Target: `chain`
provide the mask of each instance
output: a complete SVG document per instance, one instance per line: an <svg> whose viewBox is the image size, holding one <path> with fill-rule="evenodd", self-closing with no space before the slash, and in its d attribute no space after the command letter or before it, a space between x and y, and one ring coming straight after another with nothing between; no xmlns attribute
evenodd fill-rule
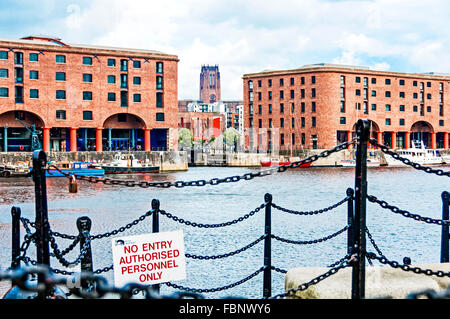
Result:
<svg viewBox="0 0 450 319"><path fill-rule="evenodd" d="M169 282L163 283L166 285L173 288L187 291L197 293L205 293L216 292L232 288L242 284L243 283L251 279L256 276L260 273L265 269L265 267L261 267L253 273L246 277L234 283L224 286L215 288L205 289L192 288L179 285Z"/></svg>
<svg viewBox="0 0 450 319"><path fill-rule="evenodd" d="M332 268L337 266L338 265L342 263L348 259L349 259L351 255L348 254L339 260L335 262L328 266L328 268Z"/></svg>
<svg viewBox="0 0 450 319"><path fill-rule="evenodd" d="M273 203L271 204L274 208L279 210L290 214L301 215L314 215L323 213L334 209L351 199L351 196L347 196L347 197L343 199L337 203L330 206L326 208L321 209L312 211L296 211L281 207Z"/></svg>
<svg viewBox="0 0 450 319"><path fill-rule="evenodd" d="M224 258L239 254L240 253L254 246L266 238L266 235L263 235L257 239L244 247L229 253L219 255L211 256L200 256L186 253L184 257L188 258L203 260L208 260L212 259L213 260L221 258Z"/></svg>
<svg viewBox="0 0 450 319"><path fill-rule="evenodd" d="M407 299L422 299L425 297L429 299L450 299L450 288L448 288L448 289L442 292L436 292L436 291L432 289L428 289L420 292L416 292L412 293L407 296Z"/></svg>
<svg viewBox="0 0 450 319"><path fill-rule="evenodd" d="M29 263L29 259L26 255L27 250L30 244L34 239L35 235L30 233L27 233L24 237L24 241L23 241L21 246L19 249L19 255L13 260L11 264L13 268L17 266L22 259L27 265ZM9 269L12 267L8 268Z"/></svg>
<svg viewBox="0 0 450 319"><path fill-rule="evenodd" d="M277 240L283 242L291 244L303 245L314 244L326 241L335 237L339 235L345 231L348 230L349 226L350 225L346 225L345 227L338 231L332 234L318 239L307 241L296 241L288 239L286 239L273 235L271 235L272 238Z"/></svg>
<svg viewBox="0 0 450 319"><path fill-rule="evenodd" d="M172 182L167 181L161 182L138 181L130 180L118 180L105 177L87 176L69 173L62 171L57 166L51 165L48 168L54 169L66 177L70 179L74 176L78 179L93 183L98 183L100 182L106 185L119 185L129 187L136 187L147 188L151 187L160 188L169 188L171 187L180 188L192 186L197 187L208 185L218 185L224 183L238 182L242 180L251 180L257 177L262 177L270 175L277 172L283 172L290 168L297 168L301 165L314 162L321 158L327 157L334 153L347 149L350 146L356 143L358 139L354 138L353 140L342 143L331 149L323 151L320 154L312 155L301 160L293 162L287 165L283 165L273 168L256 172L252 172L241 175L230 176L223 178L213 178L209 180L178 181Z"/></svg>
<svg viewBox="0 0 450 319"><path fill-rule="evenodd" d="M42 265L35 267L22 267L17 269L5 271L0 271L0 281L9 281L14 285L25 291L41 293L53 291L56 286L65 286L71 290L67 295L71 294L84 299L95 299L100 298L109 293L118 295L123 299L129 299L139 291L143 291L145 299L160 299L164 298L171 299L194 298L202 298L202 296L194 293L176 293L164 296L156 292L151 285L146 285L131 283L127 284L120 288L110 285L104 277L96 275L90 272L81 272L71 278L56 276L49 267ZM27 279L30 275L35 277L40 274L43 278L42 284L38 285L31 285ZM77 288L69 287L69 283L79 282L81 286L84 284L92 284L89 289ZM50 294L47 298L52 298Z"/></svg>
<svg viewBox="0 0 450 319"><path fill-rule="evenodd" d="M405 264L400 264L399 262L395 261L388 260L386 257L381 256L377 256L375 253L371 252L367 252L366 255L367 258L374 259L378 260L380 263L388 265L394 268L399 268L404 271L411 272L413 272L417 274L424 274L428 276L446 277L450 277L450 272L445 272L441 270L435 271L434 271L430 269L423 269L419 267L415 267Z"/></svg>
<svg viewBox="0 0 450 319"><path fill-rule="evenodd" d="M58 249L55 238L52 234L51 231L48 232L49 236L49 241L50 245L52 248L55 256L58 260L63 266L71 268L75 266L80 263L82 259L86 256L89 250L90 245L90 241L89 237L85 237L85 242L83 245L77 258L72 262L67 261L63 256L64 255L63 253L67 251L70 247L62 252Z"/></svg>
<svg viewBox="0 0 450 319"><path fill-rule="evenodd" d="M371 243L377 252L380 256L385 257L384 255L375 242L375 241L372 236L367 227L366 228L366 232L369 239Z"/></svg>
<svg viewBox="0 0 450 319"><path fill-rule="evenodd" d="M287 270L281 269L277 267L271 266L271 269L275 271L280 273L285 274L287 273Z"/></svg>
<svg viewBox="0 0 450 319"><path fill-rule="evenodd" d="M105 238L115 235L128 229L129 229L153 214L154 210L153 209L148 211L136 219L129 223L124 226L118 228L118 229L108 232L101 234L90 236L89 237L90 240Z"/></svg>
<svg viewBox="0 0 450 319"><path fill-rule="evenodd" d="M384 200L380 200L376 197L372 195L368 195L367 198L370 202L376 203L385 209L388 209L397 214L403 215L404 217L411 218L415 220L431 224L437 224L443 226L448 225L450 224L450 220L432 219L434 218L419 216L421 215L411 213L405 210L402 210L395 206L391 205L385 201Z"/></svg>
<svg viewBox="0 0 450 319"><path fill-rule="evenodd" d="M194 227L203 228L216 228L229 226L245 220L252 216L258 212L268 204L264 203L259 206L247 214L234 220L227 222L215 224L205 224L188 221L173 215L163 210L159 210L160 214L165 216L168 218L185 225Z"/></svg>
<svg viewBox="0 0 450 319"><path fill-rule="evenodd" d="M284 293L273 296L271 299L275 299L287 297L293 297L297 292L307 290L310 286L315 285L329 277L335 274L342 269L348 267L357 260L357 256L346 256L344 261L335 266L325 273L316 277L310 281L306 283L300 284L297 288L293 288L288 290Z"/></svg>
<svg viewBox="0 0 450 319"><path fill-rule="evenodd" d="M427 173L435 174L439 176L445 176L450 177L450 171L444 171L440 169L434 169L430 167L424 166L418 163L413 162L410 160L406 158L402 157L397 153L393 151L392 151L386 146L382 144L379 144L376 139L371 138L369 141L372 145L380 148L382 152L389 155L395 159L400 161L407 165L419 170L423 171Z"/></svg>

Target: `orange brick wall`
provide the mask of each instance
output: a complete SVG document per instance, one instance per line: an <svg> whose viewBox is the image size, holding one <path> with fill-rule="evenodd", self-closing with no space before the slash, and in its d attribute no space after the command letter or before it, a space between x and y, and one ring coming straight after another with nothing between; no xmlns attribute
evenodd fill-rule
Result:
<svg viewBox="0 0 450 319"><path fill-rule="evenodd" d="M284 145L280 145L280 149L290 149L291 134L295 133L295 142L294 149L307 148L312 148L311 135L317 135L317 148L330 148L337 144L337 131L354 131L354 125L359 118L367 118L375 123L373 127L373 131L390 132L410 132L414 123L421 121L429 123L434 133L450 133L450 121L448 117L450 110L450 77L364 70L360 69L332 68L318 68L312 69L285 71L277 71L244 75L243 80L244 106L244 126L248 131L250 124L250 119L253 118L253 127L256 134L264 130L272 130L274 134L284 134ZM420 115L420 82L424 83L424 101L425 115ZM253 81L253 117L249 113L250 109L249 92L249 81ZM341 101L345 101L345 112L341 113L340 106ZM341 100L340 93L341 87L345 89L345 97ZM368 114L364 114L364 101L368 106ZM284 103L284 113L280 114L280 103ZM305 144L301 143L301 133L305 133ZM312 127L312 117L316 117L316 127ZM345 77L345 85L341 86L341 75ZM280 127L280 118L284 118L284 128ZM392 97L385 97L385 91L390 91ZM386 111L386 104L391 104L391 111ZM340 117L345 117L345 124L340 124ZM364 86L364 77L368 78L367 88ZM301 127L301 117L305 119L305 126ZM385 79L390 79L391 85L385 85ZM364 87L368 92L367 99L364 98ZM405 105L405 111L400 111L399 105ZM312 102L316 102L316 109L313 113ZM371 109L371 104L376 104L376 112ZM391 119L391 125L386 125L386 118ZM316 97L312 98L312 89L316 90ZM291 103L294 103L294 113L291 113ZM269 104L272 104L272 114L269 114ZM418 112L413 112L414 104L418 107ZM259 130L259 120L261 120L263 130ZM246 147L250 147L248 135L246 141ZM357 110L356 103L361 103L361 109ZM376 97L371 96L372 89L376 92ZM284 98L280 98L280 91L284 91ZM258 114L260 104L262 108L262 115ZM418 93L418 99L413 98L413 93ZM294 93L294 99L289 95L292 89ZM440 104L443 108L443 115L440 115ZM272 119L272 128L269 128L269 119ZM356 89L360 90L361 96L356 95ZM305 106L305 111L300 110L303 102ZM291 127L291 120L294 119L295 127ZM301 90L305 91L305 97L301 97ZM404 92L404 98L400 98L400 92ZM431 106L431 112L427 112L427 106ZM400 119L404 119L404 125L400 125ZM269 92L272 92L272 100L269 99ZM356 83L356 77L360 78L360 83ZM372 78L376 79L376 84L372 84ZM417 81L417 87L413 86L413 81ZM294 85L289 81L294 77ZM404 85L400 85L400 80L404 80ZM427 99L427 94L431 94L431 99ZM280 85L280 79L283 79L283 86ZM315 83L312 83L312 77L315 77ZM269 88L269 79L273 81ZM261 81L261 87L258 87L258 81ZM304 84L300 83L303 76ZM260 101L257 94L261 93ZM440 99L441 93L443 98L442 103ZM429 81L431 87L426 87Z"/></svg>
<svg viewBox="0 0 450 319"><path fill-rule="evenodd" d="M17 121L7 121L7 117L1 115L8 111L19 110L33 113L41 119L45 127L80 127L102 128L110 117L119 113L126 113L134 115L142 121L140 126L151 129L156 128L164 128L169 129L170 134L175 134L178 124L178 98L177 94L178 60L176 56L144 51L140 52L124 49L100 49L27 43L0 41L0 50L12 50L23 53L23 70L24 103L15 103L14 92L14 52L8 52L8 60L0 60L0 68L9 70L9 78L0 80L0 87L9 87L9 98L0 98L0 126L22 127ZM128 107L120 107L120 73L120 59L133 59L128 61ZM163 92L163 108L156 108L156 62L163 62L163 90L157 92ZM92 121L83 120L82 113L85 109L94 112ZM42 50L38 62L29 62L29 53L37 53ZM56 90L66 90L66 100L56 100ZM66 120L56 120L56 110L66 110ZM55 57L58 53L66 56L66 64L59 64L55 62ZM56 72L66 72L66 81L60 82L55 80ZM30 80L29 73L31 69L39 72L39 80ZM39 99L30 99L30 89L39 89ZM92 91L92 101L83 101L83 91ZM83 83L83 73L92 74L92 83ZM82 64L83 56L92 57L92 65L88 66ZM116 67L107 67L107 58L116 58ZM116 84L108 84L107 75L116 75ZM156 112L163 112L165 117L163 122L156 121ZM116 92L116 101L112 102L108 101L108 92ZM141 85L133 85L133 76L141 76ZM133 96L136 92L141 94L141 102L133 102ZM133 60L140 60L141 68L133 68ZM170 148L177 149L176 137Z"/></svg>

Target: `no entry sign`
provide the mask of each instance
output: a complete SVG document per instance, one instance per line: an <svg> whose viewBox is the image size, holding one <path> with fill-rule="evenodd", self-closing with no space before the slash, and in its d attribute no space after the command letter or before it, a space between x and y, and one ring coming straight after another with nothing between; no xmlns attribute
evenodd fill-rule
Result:
<svg viewBox="0 0 450 319"><path fill-rule="evenodd" d="M177 231L165 232L115 238L112 239L112 246L115 286L122 286L128 283L153 284L164 282L179 280L184 280L186 277L186 271L183 232L182 229Z"/></svg>

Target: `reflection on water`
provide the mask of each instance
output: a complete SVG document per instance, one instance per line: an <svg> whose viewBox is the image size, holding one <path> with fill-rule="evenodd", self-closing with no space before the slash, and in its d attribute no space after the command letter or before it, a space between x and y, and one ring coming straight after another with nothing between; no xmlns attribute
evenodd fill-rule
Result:
<svg viewBox="0 0 450 319"><path fill-rule="evenodd" d="M149 210L153 197L160 200L162 209L186 220L201 223L220 223L236 219L246 214L262 203L265 193L272 193L274 203L287 208L305 211L326 207L344 198L348 187L354 187L354 168L311 168L293 170L251 180L213 186L174 188L170 189L130 187L78 181L78 193L68 193L68 180L61 178L47 179L49 215L52 230L69 234L77 234L76 219L81 216L89 216L92 220L92 235L104 233L125 225ZM441 227L418 222L382 209L377 205L368 202L367 225L379 247L387 257L401 261L404 256L409 256L414 263L439 262ZM406 168L373 168L368 171L368 193L410 212L434 218L441 218L441 191L450 190L447 178ZM198 255L214 255L226 253L243 247L260 237L264 230L264 209L240 223L225 228L205 229L189 227L163 217L160 218L160 231L184 229L186 252ZM187 280L177 284L195 288L214 288L235 282L245 277L263 265L263 244L259 243L254 247L230 258L206 261L187 259ZM299 216L273 210L272 217L273 234L288 239L297 240L310 240L320 238L335 232L345 226L347 221L346 208L344 204L335 210L314 216ZM0 182L0 237L1 257L0 266L9 267L11 247L10 212L12 205L20 207L24 216L34 221L34 183L28 178L2 178ZM314 245L291 245L273 240L272 245L273 266L285 269L301 266L327 266L346 254L346 233L336 238ZM107 176L115 179L141 181L184 181L241 175L252 169L245 168L222 168L200 167L184 172L161 174ZM262 297L262 274L231 290L205 295L211 298L234 295L256 298ZM92 241L94 268L98 269L112 264L110 237ZM151 220L145 220L122 234L131 235L151 232ZM283 274L273 273L273 293L282 292L284 285ZM61 250L71 243L58 237L58 244ZM72 261L80 250L76 249L66 258ZM174 291L163 285L161 293L169 293ZM53 260L52 267L60 269L64 268ZM102 274L112 281L112 272Z"/></svg>

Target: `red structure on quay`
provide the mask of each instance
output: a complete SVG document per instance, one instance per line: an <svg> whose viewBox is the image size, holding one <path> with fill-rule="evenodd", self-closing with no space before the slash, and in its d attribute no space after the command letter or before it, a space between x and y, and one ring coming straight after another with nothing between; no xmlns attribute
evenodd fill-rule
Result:
<svg viewBox="0 0 450 319"><path fill-rule="evenodd" d="M371 137L393 148L408 148L413 140L421 141L429 148L449 148L450 115L450 75L433 73L403 73L371 70L365 67L325 64L314 64L291 70L276 70L243 75L244 103L244 127L248 133L245 142L246 148L252 150L327 149L345 141L351 140L355 133L355 124L359 118L368 118L371 123Z"/></svg>
<svg viewBox="0 0 450 319"><path fill-rule="evenodd" d="M32 36L19 39L0 39L0 151L31 151L30 132L23 126L34 127L41 132L40 136L44 151L61 151L144 150L177 150L178 103L177 98L177 78L178 56L156 51L84 45L66 44L60 39L41 36Z"/></svg>

